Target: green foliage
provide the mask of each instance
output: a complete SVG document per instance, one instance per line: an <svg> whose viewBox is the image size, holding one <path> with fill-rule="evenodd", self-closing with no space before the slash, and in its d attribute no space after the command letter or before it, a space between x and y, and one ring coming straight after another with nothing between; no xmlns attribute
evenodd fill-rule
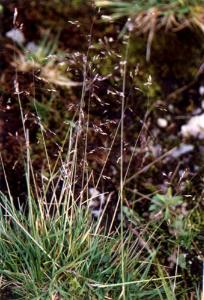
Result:
<svg viewBox="0 0 204 300"><path fill-rule="evenodd" d="M164 1L156 0L142 0L120 1L114 0L116 1L110 1L96 0L95 2L97 6L103 7L107 7L113 11L113 17L116 18L124 16L130 16L150 9L154 7L156 7L163 10L163 14L174 13L184 15L190 13L191 9L191 7L196 7L194 6L202 5L204 2L203 0L168 0Z"/></svg>
<svg viewBox="0 0 204 300"><path fill-rule="evenodd" d="M56 54L58 43L58 36L57 36L53 39L50 38L48 33L45 36L39 44L40 45L36 45L36 47L35 51L29 51L29 52L24 49L25 55L26 53L26 58L35 62L38 63L42 64L42 65L47 63L50 57L54 56Z"/></svg>
<svg viewBox="0 0 204 300"><path fill-rule="evenodd" d="M35 201L31 199L32 218L27 219L24 213L15 209L12 200L1 194L0 227L0 275L7 280L7 286L12 286L12 293L15 299L54 299L58 296L62 299L104 299L108 295L115 299L119 299L122 285L121 280L121 239L116 233L110 236L105 235L101 232L96 234L96 227L91 221L88 211L73 206L68 209L69 213L63 207L60 215L44 218L37 207ZM163 281L171 290L171 277L169 283L166 282L167 275L155 275L153 280L151 271L154 264L156 252L146 254L139 252L132 235L128 234L124 242L124 258L127 299L155 299L161 295L165 298L166 289L159 284ZM161 271L159 266L159 274Z"/></svg>
<svg viewBox="0 0 204 300"><path fill-rule="evenodd" d="M192 220L190 214L186 209L186 204L181 196L174 196L170 187L165 195L157 194L151 199L151 203L149 209L151 213L153 219L156 218L160 219L163 222L167 223L170 234L175 237L175 242L179 245L189 248L195 236L195 232L192 228ZM183 257L181 253L180 260L180 265L184 267L185 262Z"/></svg>
<svg viewBox="0 0 204 300"><path fill-rule="evenodd" d="M173 196L172 194L172 190L173 189L169 188L166 195L158 194L157 194L152 198L150 208L149 207L150 212L152 212L157 213L161 211L163 214L166 221L170 219L172 215L173 210L177 207L176 206L180 205L184 202L183 201L181 196Z"/></svg>

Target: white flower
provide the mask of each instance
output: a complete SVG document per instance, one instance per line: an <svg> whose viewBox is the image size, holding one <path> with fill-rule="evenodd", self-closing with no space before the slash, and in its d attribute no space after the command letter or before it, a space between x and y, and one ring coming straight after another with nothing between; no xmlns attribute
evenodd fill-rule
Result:
<svg viewBox="0 0 204 300"><path fill-rule="evenodd" d="M175 158L178 158L183 155L193 151L194 150L194 146L190 144L186 144L182 143L172 151L170 155Z"/></svg>
<svg viewBox="0 0 204 300"><path fill-rule="evenodd" d="M204 94L204 86L201 85L199 88L199 93L202 97Z"/></svg>
<svg viewBox="0 0 204 300"><path fill-rule="evenodd" d="M163 128L167 127L168 123L168 121L166 119L162 118L158 118L157 123L158 126L162 128Z"/></svg>
<svg viewBox="0 0 204 300"><path fill-rule="evenodd" d="M10 38L11 39L15 42L19 44L23 44L25 41L25 37L22 31L18 29L12 28L14 29L12 29L6 33L6 37Z"/></svg>
<svg viewBox="0 0 204 300"><path fill-rule="evenodd" d="M39 48L35 43L31 41L32 42L28 42L26 46L26 48L29 52L36 53L39 49Z"/></svg>
<svg viewBox="0 0 204 300"><path fill-rule="evenodd" d="M204 139L204 114L200 114L202 115L192 117L188 122L187 124L182 126L181 129L181 133L183 136L184 137L196 137L199 139Z"/></svg>

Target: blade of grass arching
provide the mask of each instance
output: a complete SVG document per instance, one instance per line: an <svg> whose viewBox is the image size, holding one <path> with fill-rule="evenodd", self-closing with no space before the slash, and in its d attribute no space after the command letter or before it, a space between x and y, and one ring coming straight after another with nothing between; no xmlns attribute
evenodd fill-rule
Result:
<svg viewBox="0 0 204 300"><path fill-rule="evenodd" d="M22 231L43 253L53 262L54 262L53 259L47 252L36 240L28 231L20 222L17 218L17 216L14 216L4 205L0 203L0 207L2 207L8 215Z"/></svg>
<svg viewBox="0 0 204 300"><path fill-rule="evenodd" d="M162 293L163 289L162 288L162 284L158 286L156 282L155 286L156 286L157 293L160 298L160 300L164 300Z"/></svg>
<svg viewBox="0 0 204 300"><path fill-rule="evenodd" d="M115 247L117 245L118 241L118 237L115 237L117 236L111 238L106 236L100 235L98 235L99 242L99 246L102 254L98 262L98 269L103 263L104 255L110 255L110 262L107 266L107 268L102 270L101 273L102 274L107 274L110 269L111 271L111 273L109 278L107 278L107 282L109 281L111 277L114 277L116 271L119 266L119 264L116 265L114 262L113 255L111 255L112 251L116 248L112 248Z"/></svg>
<svg viewBox="0 0 204 300"><path fill-rule="evenodd" d="M42 252L39 248L35 246L30 238L26 239L24 234L18 226L19 225L13 224L11 227L11 223L6 221L4 216L1 216L0 230L1 234L1 240L0 247L1 257L4 260L1 262L0 273L16 281L20 281L22 285L27 285L28 277L30 282L31 278L34 283L39 276L45 275L46 270L41 271L41 260ZM20 273L25 278L19 278ZM32 287L34 288L35 283Z"/></svg>
<svg viewBox="0 0 204 300"><path fill-rule="evenodd" d="M149 293L148 292L151 288L151 293L152 297L154 295L153 299L157 299L156 297L158 293L157 291L152 288L152 282L148 280L152 277L151 272L154 258L155 258L154 256L150 256L148 257L147 258L147 262L140 261L142 262L136 266L136 270L133 269L134 272L135 270L135 276L136 278L140 278L141 282L142 280L144 281L137 284L136 283L136 288L138 299L144 299L142 298L146 296L144 295Z"/></svg>
<svg viewBox="0 0 204 300"><path fill-rule="evenodd" d="M155 250L155 252L149 255L146 260L145 263L141 263L141 266L139 268L140 274L142 271L141 279L147 280L145 279L147 279L154 261L157 253Z"/></svg>
<svg viewBox="0 0 204 300"><path fill-rule="evenodd" d="M174 279L180 277L179 275L176 275L172 277L171 276L167 277L165 277L164 272L159 263L157 266L158 272L161 278L162 284L162 288L164 289L166 298L168 300L176 300L175 294L172 288L171 284L170 279Z"/></svg>
<svg viewBox="0 0 204 300"><path fill-rule="evenodd" d="M104 0L106 1L102 0L96 0L95 3L97 6L104 7L102 6L108 7L125 8L130 6L130 4L128 3L123 2L125 1L112 1Z"/></svg>
<svg viewBox="0 0 204 300"><path fill-rule="evenodd" d="M119 268L119 264L115 265L113 260L112 257L113 246L117 243L117 240L113 240L105 236L101 235L90 235L89 233L89 239L90 239L87 244L87 250L88 250L87 254L82 252L83 256L83 260L85 258L81 271L82 274L87 277L87 271L89 275L89 269L93 269L91 276L94 280L94 282L92 278L92 283L96 283L100 282L104 277L108 283L111 277L115 278L114 274L112 273L116 272L117 268ZM111 264L107 263L112 260ZM86 257L87 257L89 258L87 260ZM89 281L90 283L90 278Z"/></svg>
<svg viewBox="0 0 204 300"><path fill-rule="evenodd" d="M7 178L7 177L3 161L1 153L0 154L1 165L2 167L4 179L6 183L6 186L10 202L11 206L12 204L12 208L13 212L15 210L14 206L13 197L12 197L9 185ZM1 198L2 196L6 198L0 190Z"/></svg>
<svg viewBox="0 0 204 300"><path fill-rule="evenodd" d="M178 247L176 256L176 260L175 273L175 277L178 273L178 269L179 259L180 247L178 244ZM176 282L177 284L176 279L177 279L176 276L173 284L173 291L175 294L176 286Z"/></svg>
<svg viewBox="0 0 204 300"><path fill-rule="evenodd" d="M151 278L150 279L142 280L138 280L126 282L122 282L110 284L96 283L98 284L90 284L94 287L104 288L111 287L122 287L123 285L127 286L132 285L143 283L150 283L155 281L157 282L162 281L168 279L173 279L176 277L174 276L169 276L167 277ZM173 300L176 298L169 298L169 300ZM176 276L179 277L181 276Z"/></svg>

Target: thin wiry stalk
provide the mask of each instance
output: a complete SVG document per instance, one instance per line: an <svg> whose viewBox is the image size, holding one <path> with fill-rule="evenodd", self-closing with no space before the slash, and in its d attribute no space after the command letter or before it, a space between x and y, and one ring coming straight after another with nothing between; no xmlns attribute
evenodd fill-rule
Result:
<svg viewBox="0 0 204 300"><path fill-rule="evenodd" d="M33 102L34 106L37 116L39 122L41 137L42 135L43 146L45 153L45 157L46 157L49 174L49 178L52 178L53 176L52 167L51 169L51 164L48 153L47 149L46 144L44 133L44 128L41 122L40 113L39 115L38 109L36 104L35 87L35 77L34 73L32 74L34 89L34 95ZM52 204L52 200L49 205L48 207L47 205L47 215L49 215ZM48 189L50 184L52 185L52 190L54 191L54 186L52 179L47 185L47 189ZM56 207L57 205L57 201L55 192L54 192L53 193L53 199L55 202ZM42 202L44 202L46 198L46 196L47 190L44 194L44 199L42 199ZM32 59L32 61L34 65L34 61ZM33 69L34 71L34 68ZM55 168L54 169L55 171Z"/></svg>
<svg viewBox="0 0 204 300"><path fill-rule="evenodd" d="M8 181L5 169L4 164L1 153L0 154L1 166L3 171L3 175L6 183L7 193L8 191L9 199L11 200L12 208L14 208L13 199L13 197L12 197Z"/></svg>
<svg viewBox="0 0 204 300"><path fill-rule="evenodd" d="M97 182L95 186L97 188L103 175L105 168L108 162L109 157L116 139L120 128L121 126L121 120L120 120L114 134L111 144L107 153L107 155L104 163L99 175Z"/></svg>
<svg viewBox="0 0 204 300"><path fill-rule="evenodd" d="M82 171L82 179L81 186L84 187L85 179L85 173L88 181L89 174L88 176L88 170L87 166L88 164L87 159L87 155L88 137L89 119L90 98L90 96L89 94L88 103L88 111L87 113L88 117L86 121L85 139L84 150L83 164ZM82 90L82 99L84 99L86 91L87 70L88 64L89 53L92 42L93 28L95 21L95 19L93 19L89 35L89 41L88 48L86 56L86 60L84 68L84 78ZM87 190L86 188L87 193L86 193L88 197L88 187L87 185ZM80 206L83 200L81 198L80 201ZM82 104L82 108L83 110L83 106ZM83 196L83 194L80 195Z"/></svg>
<svg viewBox="0 0 204 300"><path fill-rule="evenodd" d="M171 154L171 153L175 148L174 146L173 148L169 150L153 161L145 166L137 172L129 177L129 178L126 179L125 184L129 183L131 181L136 178L141 174L145 172L152 166L163 159Z"/></svg>
<svg viewBox="0 0 204 300"><path fill-rule="evenodd" d="M110 287L115 287L119 286L120 287L124 285L126 286L138 283L142 283L154 281L161 281L167 279L173 279L176 277L174 276L168 276L164 277L156 278L151 278L148 280L141 280L129 282L120 283L112 284L92 284L92 286L97 287L103 288ZM176 276L179 277L181 276Z"/></svg>
<svg viewBox="0 0 204 300"><path fill-rule="evenodd" d="M83 71L83 82L81 96L79 110L79 117L78 122L79 130L77 131L75 145L75 154L74 156L75 166L77 166L77 165L78 157L77 159L78 147L79 139L81 132L81 127L83 124L84 115L83 111L84 105L84 101L86 92L87 84L87 72L89 55L92 38L93 26L94 26L95 18L92 22L89 35L89 41L88 48L86 54L84 58ZM73 181L74 185L73 190L73 194L75 194L74 192L75 188L75 184L77 173L77 167L76 167L75 167L73 175ZM83 187L84 179L84 171L86 167L86 160L85 160L83 165L82 178L82 185ZM84 153L86 159L87 146L85 141L85 146Z"/></svg>
<svg viewBox="0 0 204 300"><path fill-rule="evenodd" d="M0 206L5 210L9 217L11 217L11 218L20 228L30 240L32 240L33 243L45 254L46 254L46 256L54 262L53 259L47 252L38 242L24 227L17 218L18 217L14 217L13 213L10 212L5 206L0 203Z"/></svg>
<svg viewBox="0 0 204 300"><path fill-rule="evenodd" d="M120 210L121 226L120 231L121 229L121 257L122 277L122 281L124 284L125 280L125 276L124 247L124 225L123 206L123 198L124 178L123 180L124 172L124 159L123 155L124 149L123 150L124 138L124 127L125 107L125 101L126 83L127 63L128 58L129 36L128 38L124 60L123 79L122 89L121 116L121 138L120 159ZM121 296L125 300L126 296L125 285L122 285L122 289Z"/></svg>
<svg viewBox="0 0 204 300"><path fill-rule="evenodd" d="M176 277L178 273L179 258L180 250L180 246L178 245L177 253L176 260L175 275ZM177 282L176 281L177 278L175 277L173 284L173 291L175 294L176 286Z"/></svg>
<svg viewBox="0 0 204 300"><path fill-rule="evenodd" d="M30 224L33 224L33 208L31 196L31 191L30 186L31 188L30 173L30 161L29 140L29 132L26 128L26 137L25 135L26 141L26 157L27 155L26 164L26 175L27 187L28 201L29 215L28 217Z"/></svg>

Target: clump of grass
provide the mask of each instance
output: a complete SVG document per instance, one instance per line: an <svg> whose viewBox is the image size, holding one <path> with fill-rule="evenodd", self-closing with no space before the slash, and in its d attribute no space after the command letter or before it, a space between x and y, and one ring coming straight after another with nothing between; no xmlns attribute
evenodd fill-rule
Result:
<svg viewBox="0 0 204 300"><path fill-rule="evenodd" d="M124 28L125 32L127 30L131 31L133 30L139 34L148 34L147 51L146 57L148 62L150 58L150 50L154 35L156 31L162 30L166 31L170 30L177 31L181 30L185 28L189 28L198 27L202 31L204 31L204 24L203 20L204 14L203 0L181 1L177 0L171 1L161 1L157 0L153 1L150 0L146 1L141 0L139 1L135 0L127 1L110 1L96 0L95 2L96 6L107 9L107 13L108 11L112 20L127 16L128 20Z"/></svg>
<svg viewBox="0 0 204 300"><path fill-rule="evenodd" d="M70 126L65 140L62 145L62 150L56 160L55 166L51 167L42 130L41 132L47 159L47 176L41 172L41 184L39 184L32 164L32 158L29 146L29 134L25 127L26 149L25 173L27 185L27 192L26 205L17 208L7 183L7 195L0 193L0 260L1 294L2 298L4 290L10 290L10 299L129 299L137 297L137 299L176 299L176 294L183 293L178 281L182 278L177 273L170 276L166 267L161 264L157 255L159 251L159 246L154 246L155 236L161 225L151 228L151 224L147 223L144 230L136 231L135 226L134 215L125 221L125 214L122 221L114 231L110 231L103 219L105 214L99 215L97 221L93 221L89 208L90 198L88 193L89 181L85 186L77 200L75 190L78 137L74 135L72 126ZM55 169L59 161L66 172ZM176 278L179 286L178 292L175 287ZM65 157L61 156L64 151Z"/></svg>
<svg viewBox="0 0 204 300"><path fill-rule="evenodd" d="M153 1L149 0L145 1L141 0L137 1L133 0L127 1L116 1L118 0L111 1L95 0L95 3L97 6L109 8L113 12L112 17L117 18L125 16L134 16L141 13L148 12L148 11L153 14L153 10L156 9L158 10L158 18L167 17L173 16L179 20L182 20L182 17L192 18L194 13L203 14L203 1L201 0L180 1L178 0L161 1L157 0ZM172 26L176 26L179 24L176 22L172 22ZM164 20L161 18L161 23L165 24Z"/></svg>
<svg viewBox="0 0 204 300"><path fill-rule="evenodd" d="M167 299L175 299L173 287L173 282L178 275L170 277L166 272L164 267L159 264L156 257L157 249L140 245L140 237L136 238L132 232L124 231L123 241L119 233L120 228L113 233L107 234L104 227L100 226L102 216L97 221L93 223L87 203L91 200L87 197L81 198L81 205L77 204L74 196L73 185L69 177L63 181L62 186L52 169L50 176L44 184L42 190L37 186L28 151L26 175L27 179L27 203L27 207L17 209L8 188L8 195L0 194L1 199L0 210L0 262L1 290L3 295L4 288L10 287L12 299L120 299L122 287L125 286L125 292L122 299L131 299L136 295L138 299ZM123 247L123 262L121 258L121 247ZM147 242L151 243L154 233ZM122 267L124 276L125 281L122 281ZM48 191L51 186L52 192L48 195ZM34 190L30 187L33 180ZM55 192L60 189L60 194Z"/></svg>
<svg viewBox="0 0 204 300"><path fill-rule="evenodd" d="M0 253L1 265L0 270L1 276L6 279L6 286L10 285L13 296L17 299L92 299L95 297L98 299L105 299L111 296L111 299L119 299L121 291L121 269L120 252L121 242L117 234L107 236L102 233L95 233L95 226L91 221L87 211L73 206L67 212L63 212L57 217L46 218L42 217L34 205L32 213L32 221L28 222L25 215L21 212L17 211L4 195L1 195L2 204L0 217L1 221L0 230L1 236ZM125 239L124 256L125 261L126 287L127 299L137 294L138 299L142 299L144 295L148 296L153 295L158 296L165 293L164 289L159 286L163 280L167 286L170 294L171 289L171 278L164 274L162 276L150 274L155 258L155 253L147 255L145 260L143 256L138 250L137 244L129 234Z"/></svg>
<svg viewBox="0 0 204 300"><path fill-rule="evenodd" d="M40 80L54 86L60 86L58 87L68 88L82 85L82 83L72 81L69 77L70 74L68 73L67 68L64 57L64 53L57 51L57 36L55 39L51 39L48 34L39 44L40 45L35 45L34 51L23 48L21 52L18 48L14 48L16 54L14 59L12 65L17 71L26 72L32 72L36 79Z"/></svg>
<svg viewBox="0 0 204 300"><path fill-rule="evenodd" d="M168 267L164 266L160 256L160 245L157 241L157 236L162 241L164 235L168 238L168 233L164 233L161 227L164 220L160 220L155 226L155 221L145 221L132 210L127 208L121 200L121 214L123 221L119 223L114 232L109 228L106 222L106 205L103 213L94 221L91 215L89 204L92 200L89 194L89 181L85 184L77 199L75 191L78 136L74 134L74 128L70 126L60 152L53 167L51 166L46 147L43 131L41 132L47 159L47 173L40 172L41 184L38 183L37 176L32 165L32 157L30 149L28 132L25 127L26 149L25 173L27 184L27 190L26 205L17 207L13 199L7 182L7 195L0 193L0 260L1 296L10 289L10 299L136 299L174 299L186 293L186 289L181 286L182 278L177 266L175 273L169 274ZM171 200L169 206L180 204L180 199L167 195ZM180 252L177 264L181 265ZM61 160L61 170L56 168ZM112 217L117 217L116 210ZM170 212L167 219L171 218ZM66 153L65 157L62 153Z"/></svg>

